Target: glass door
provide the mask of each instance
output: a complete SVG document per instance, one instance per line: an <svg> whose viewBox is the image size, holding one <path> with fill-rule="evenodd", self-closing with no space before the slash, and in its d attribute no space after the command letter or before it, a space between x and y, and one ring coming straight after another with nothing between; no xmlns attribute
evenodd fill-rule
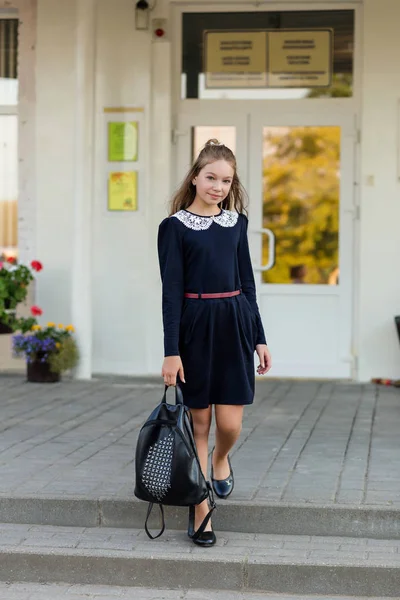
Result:
<svg viewBox="0 0 400 600"><path fill-rule="evenodd" d="M253 204L250 216L250 240L253 258L253 266L257 274L260 309L274 360L273 374L277 376L349 378L352 374L352 292L354 197L354 155L355 131L353 118L343 115L286 113L282 109L251 116L249 189Z"/></svg>
<svg viewBox="0 0 400 600"><path fill-rule="evenodd" d="M315 111L315 107L296 109L291 102L289 111L282 103L255 102L237 105L235 109L221 111L211 102L201 106L195 102L190 110L179 115L174 136L176 147L176 187L183 178L197 153L208 139L216 138L231 147L237 156L239 175L249 194L249 239L251 256L257 284L259 306L273 358L272 377L347 378L352 377L352 294L354 207L354 162L355 134L354 117L338 108L334 111Z"/></svg>

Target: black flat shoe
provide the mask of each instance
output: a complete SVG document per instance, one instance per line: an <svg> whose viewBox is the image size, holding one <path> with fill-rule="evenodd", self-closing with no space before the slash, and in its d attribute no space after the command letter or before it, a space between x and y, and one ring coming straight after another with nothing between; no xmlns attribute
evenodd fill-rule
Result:
<svg viewBox="0 0 400 600"><path fill-rule="evenodd" d="M188 535L190 539L192 539L193 543L202 547L210 547L216 544L216 536L214 531L203 531L207 524L211 515L210 513L205 519L197 531L194 530L195 514L195 507L190 505L189 510L189 516Z"/></svg>
<svg viewBox="0 0 400 600"><path fill-rule="evenodd" d="M228 454L228 462L230 469L230 475L225 479L221 480L217 480L213 478L213 471L212 458L214 450L213 448L211 459L211 480L214 493L221 499L227 499L233 491L234 487L234 479L233 472L229 456Z"/></svg>

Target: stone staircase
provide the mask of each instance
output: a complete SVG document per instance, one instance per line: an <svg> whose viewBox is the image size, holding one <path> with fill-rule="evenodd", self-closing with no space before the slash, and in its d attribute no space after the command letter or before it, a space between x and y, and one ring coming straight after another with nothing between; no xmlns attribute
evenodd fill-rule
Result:
<svg viewBox="0 0 400 600"><path fill-rule="evenodd" d="M150 541L140 526L143 522L145 505L139 502L105 501L92 502L56 499L3 499L0 503L0 580L4 582L64 582L70 585L109 586L120 588L136 588L137 598L145 598L149 588L181 590L208 590L207 597L212 598L215 591L246 593L250 599L256 593L269 594L372 597L377 596L400 597L400 542L398 531L400 514L395 510L370 508L356 509L324 507L258 505L254 503L221 502L215 520L218 542L214 548L205 550L197 547L186 537L185 529L186 511L175 509L167 511L167 533L157 541Z"/></svg>

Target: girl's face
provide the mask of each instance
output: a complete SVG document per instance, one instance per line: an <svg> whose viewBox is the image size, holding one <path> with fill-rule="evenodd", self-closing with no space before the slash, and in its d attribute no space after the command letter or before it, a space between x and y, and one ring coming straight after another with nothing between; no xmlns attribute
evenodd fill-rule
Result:
<svg viewBox="0 0 400 600"><path fill-rule="evenodd" d="M234 170L230 164L224 160L220 160L207 164L191 182L196 186L196 199L199 199L209 206L213 206L218 204L224 200L228 195L232 184L234 174Z"/></svg>

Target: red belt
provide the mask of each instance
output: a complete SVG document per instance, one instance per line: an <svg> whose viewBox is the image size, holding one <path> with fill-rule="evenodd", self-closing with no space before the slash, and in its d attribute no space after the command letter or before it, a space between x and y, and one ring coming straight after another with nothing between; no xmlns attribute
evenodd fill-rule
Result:
<svg viewBox="0 0 400 600"><path fill-rule="evenodd" d="M196 293L186 293L184 294L185 298L200 299L226 298L228 298L236 296L241 294L241 290L237 290L232 292L212 293L204 293L200 294Z"/></svg>

